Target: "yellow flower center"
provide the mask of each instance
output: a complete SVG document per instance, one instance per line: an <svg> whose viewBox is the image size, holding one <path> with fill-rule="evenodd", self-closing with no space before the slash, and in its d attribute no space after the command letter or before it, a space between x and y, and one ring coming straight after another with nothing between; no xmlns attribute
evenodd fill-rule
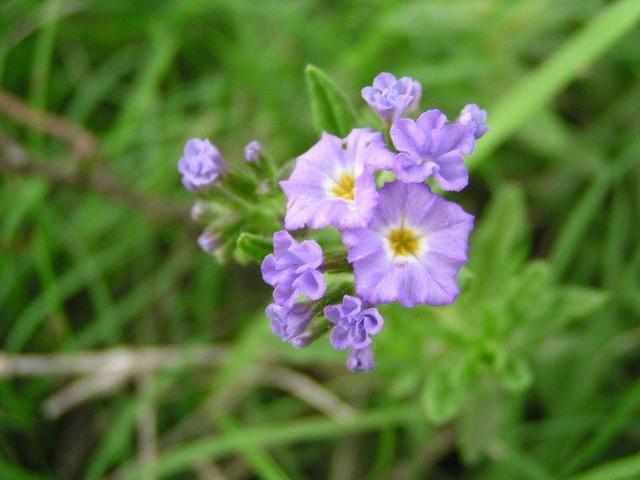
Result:
<svg viewBox="0 0 640 480"><path fill-rule="evenodd" d="M387 238L391 249L394 255L408 256L413 255L418 251L419 245L419 238L412 230L401 227L397 229L391 230Z"/></svg>
<svg viewBox="0 0 640 480"><path fill-rule="evenodd" d="M347 200L353 200L354 198L355 180L353 175L349 173L342 173L331 190L332 193L337 197Z"/></svg>

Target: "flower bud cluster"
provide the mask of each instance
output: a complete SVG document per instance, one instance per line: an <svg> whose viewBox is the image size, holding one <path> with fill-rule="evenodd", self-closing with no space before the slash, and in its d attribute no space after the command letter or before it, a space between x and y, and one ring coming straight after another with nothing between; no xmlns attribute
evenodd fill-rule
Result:
<svg viewBox="0 0 640 480"><path fill-rule="evenodd" d="M228 260L234 253L237 259L242 260L242 253L235 248L239 234L244 231L272 231L277 224L277 217L279 210L280 194L277 189L275 168L257 141L252 141L244 148L244 161L241 168L232 169L223 157L218 148L207 139L192 138L186 142L182 156L178 163L178 170L182 176L182 182L186 189L198 197L192 207L191 217L194 222L205 227L198 239L198 244L202 250L215 256L221 262Z"/></svg>

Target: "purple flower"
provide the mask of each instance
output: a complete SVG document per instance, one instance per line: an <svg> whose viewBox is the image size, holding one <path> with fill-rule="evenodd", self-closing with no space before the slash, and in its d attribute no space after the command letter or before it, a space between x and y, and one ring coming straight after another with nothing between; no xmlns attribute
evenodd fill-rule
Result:
<svg viewBox="0 0 640 480"><path fill-rule="evenodd" d="M201 191L206 189L213 185L221 174L226 171L226 165L222 156L217 148L206 139L203 140L194 138L187 141L185 145L183 154L178 163L178 169L182 176L182 181L185 187L192 191Z"/></svg>
<svg viewBox="0 0 640 480"><path fill-rule="evenodd" d="M362 349L353 349L349 351L346 363L346 368L352 372L373 370L375 366L374 362L373 353L370 347L366 347Z"/></svg>
<svg viewBox="0 0 640 480"><path fill-rule="evenodd" d="M386 149L382 134L368 129L354 129L344 140L327 133L323 133L320 140L309 150L297 158L295 167L289 179L279 182L288 199L285 226L289 231L308 226L316 229L332 225L338 228L364 227L369 220L377 200L377 194L373 170L379 168L389 168L393 161L394 155Z"/></svg>
<svg viewBox="0 0 640 480"><path fill-rule="evenodd" d="M198 243L203 251L211 254L215 253L215 250L220 246L219 241L219 237L216 235L206 230L198 237Z"/></svg>
<svg viewBox="0 0 640 480"><path fill-rule="evenodd" d="M382 119L385 123L389 124L404 114L407 110L411 110L417 108L421 96L422 90L420 83L409 77L403 77L398 79L391 73L383 72L376 76L372 86L364 87L361 92L363 98L369 105Z"/></svg>
<svg viewBox="0 0 640 480"><path fill-rule="evenodd" d="M473 129L473 133L476 139L481 138L489 129L486 123L487 115L486 110L482 109L476 104L467 104L462 110L456 121L464 125L468 125Z"/></svg>
<svg viewBox="0 0 640 480"><path fill-rule="evenodd" d="M296 303L289 308L275 303L268 305L266 309L266 314L270 319L270 324L273 334L290 343L298 348L306 346L304 341L298 343L296 340L299 336L303 335L306 328L313 318L313 313L310 302Z"/></svg>
<svg viewBox="0 0 640 480"><path fill-rule="evenodd" d="M463 156L471 153L475 145L475 138L471 127L458 123L447 123L447 118L441 111L433 109L421 114L416 121L405 118L396 120L391 127L390 134L395 147L400 153L396 156L394 169L399 181L423 183L429 177L434 176L440 186L444 190L460 191L468 184L468 173L464 165Z"/></svg>
<svg viewBox="0 0 640 480"><path fill-rule="evenodd" d="M382 186L377 208L368 227L343 231L342 238L349 251L348 260L353 265L356 294L370 304L398 301L406 307L412 307L418 304L443 305L452 303L460 291L455 279L460 269L467 261L468 237L473 227L473 216L463 211L461 207L432 193L427 185L395 181Z"/></svg>
<svg viewBox="0 0 640 480"><path fill-rule="evenodd" d="M277 304L288 307L292 307L298 296L303 294L312 300L316 300L322 297L326 289L326 285L323 274L318 269L322 264L323 259L320 245L311 239L298 243L287 231L281 230L273 234L274 253L266 256L261 265L262 276L265 282L275 287L273 297Z"/></svg>
<svg viewBox="0 0 640 480"><path fill-rule="evenodd" d="M334 348L341 350L348 348L357 349L362 349L369 346L371 342L369 335L374 335L380 332L383 324L383 319L376 308L362 308L362 301L356 297L345 295L342 304L336 305L330 305L324 308L324 315L335 325L332 330L330 336L331 342Z"/></svg>
<svg viewBox="0 0 640 480"><path fill-rule="evenodd" d="M258 164L260 160L260 156L262 151L262 147L258 141L254 140L249 143L245 146L244 151L245 160L250 163Z"/></svg>

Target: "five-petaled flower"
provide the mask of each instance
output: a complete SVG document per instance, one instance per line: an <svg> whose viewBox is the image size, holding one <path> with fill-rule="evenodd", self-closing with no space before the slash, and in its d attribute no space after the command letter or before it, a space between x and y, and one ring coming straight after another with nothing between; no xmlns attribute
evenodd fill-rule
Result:
<svg viewBox="0 0 640 480"><path fill-rule="evenodd" d="M443 190L460 191L468 184L468 173L462 158L473 151L475 144L475 139L472 127L459 123L448 123L446 117L441 111L434 109L421 114L416 121L406 118L397 119L390 128L390 135L394 146L400 152L395 159L394 170L398 179L404 182L412 182L421 183L433 176Z"/></svg>
<svg viewBox="0 0 640 480"><path fill-rule="evenodd" d="M406 111L416 109L419 103L422 91L420 83L409 77L402 77L398 79L391 73L383 72L376 76L372 86L364 87L361 92L363 98L385 123L389 124L403 115Z"/></svg>
<svg viewBox="0 0 640 480"><path fill-rule="evenodd" d="M326 286L323 273L319 270L323 261L322 250L319 244L311 239L298 243L285 229L274 233L273 238L274 253L267 255L264 259L261 266L262 275L265 282L275 287L273 297L277 304L291 308L299 296L303 294L312 300L317 300L323 296Z"/></svg>
<svg viewBox="0 0 640 480"><path fill-rule="evenodd" d="M279 182L288 199L285 226L286 230L294 230L306 226L317 229L331 225L340 229L366 226L376 205L377 193L373 170L391 165L393 154L386 149L382 135L369 129L354 129L344 140L325 132L312 148L297 158L295 167L289 179Z"/></svg>
<svg viewBox="0 0 640 480"><path fill-rule="evenodd" d="M223 158L218 149L206 139L193 138L187 141L185 145L183 154L178 163L178 169L182 176L182 181L185 187L190 190L196 192L205 190L212 186L220 176L226 172L227 168Z"/></svg>
<svg viewBox="0 0 640 480"><path fill-rule="evenodd" d="M460 292L455 278L460 269L467 261L468 237L473 227L473 216L465 212L461 207L434 194L427 185L394 181L383 186L373 219L366 228L344 230L341 237L349 252L348 259L353 266L356 293L364 300L372 304L398 301L408 308L419 304L444 305L452 303Z"/></svg>

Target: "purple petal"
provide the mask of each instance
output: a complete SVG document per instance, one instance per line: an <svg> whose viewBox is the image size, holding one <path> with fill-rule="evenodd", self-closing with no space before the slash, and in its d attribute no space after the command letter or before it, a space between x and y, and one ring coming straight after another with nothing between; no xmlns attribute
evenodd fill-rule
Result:
<svg viewBox="0 0 640 480"><path fill-rule="evenodd" d="M347 349L350 345L349 338L349 331L341 326L338 325L333 328L330 333L330 340L333 347L339 350Z"/></svg>
<svg viewBox="0 0 640 480"><path fill-rule="evenodd" d="M323 311L324 315L326 316L329 321L337 325L341 322L342 315L340 309L338 305L330 305L325 307Z"/></svg>
<svg viewBox="0 0 640 480"><path fill-rule="evenodd" d="M435 171L434 176L439 186L446 191L459 191L465 188L468 184L468 172L464 164L462 153L456 152L451 152L438 158L438 169Z"/></svg>
<svg viewBox="0 0 640 480"><path fill-rule="evenodd" d="M382 317L376 308L370 308L363 311L362 314L364 327L369 335L373 335L379 333L383 326L384 321Z"/></svg>
<svg viewBox="0 0 640 480"><path fill-rule="evenodd" d="M368 336L366 331L362 328L356 328L349 329L349 340L350 346L356 349L361 349L369 346L372 342Z"/></svg>
<svg viewBox="0 0 640 480"><path fill-rule="evenodd" d="M313 240L306 240L296 246L292 247L290 251L297 259L299 263L304 269L299 268L295 271L299 273L308 268L315 269L321 266L323 259L322 250L319 244Z"/></svg>
<svg viewBox="0 0 640 480"><path fill-rule="evenodd" d="M279 283L274 287L273 297L276 303L283 306L291 307L295 302L297 298L298 294L297 289L290 284L286 283Z"/></svg>
<svg viewBox="0 0 640 480"><path fill-rule="evenodd" d="M263 279L266 283L272 286L276 284L281 277L281 272L277 270L276 265L276 260L274 254L268 254L263 260L261 264L261 271Z"/></svg>
<svg viewBox="0 0 640 480"><path fill-rule="evenodd" d="M425 153L428 146L428 140L424 133L419 127L414 120L406 118L402 118L395 121L392 125L389 132L394 146L397 150L411 154L420 157Z"/></svg>
<svg viewBox="0 0 640 480"><path fill-rule="evenodd" d="M386 89L390 87L397 82L396 78L393 74L386 72L382 72L376 76L373 81L373 86L378 89L382 90Z"/></svg>
<svg viewBox="0 0 640 480"><path fill-rule="evenodd" d="M289 232L285 230L281 230L274 233L273 236L274 253L276 256L280 256L286 253L295 243L295 241Z"/></svg>
<svg viewBox="0 0 640 480"><path fill-rule="evenodd" d="M417 118L416 123L419 129L424 132L440 129L445 125L447 121L447 117L444 113L437 109L430 109L423 113Z"/></svg>
<svg viewBox="0 0 640 480"><path fill-rule="evenodd" d="M323 274L317 270L307 270L296 279L292 284L294 288L298 289L312 300L316 300L322 297L326 289L326 285Z"/></svg>
<svg viewBox="0 0 640 480"><path fill-rule="evenodd" d="M417 158L411 154L399 153L396 157L396 163L394 167L394 170L399 180L408 183L421 183L434 174L440 168L435 162L422 160Z"/></svg>
<svg viewBox="0 0 640 480"><path fill-rule="evenodd" d="M340 309L342 316L345 317L358 314L360 312L362 303L360 299L356 297L348 295L344 295L342 305Z"/></svg>

